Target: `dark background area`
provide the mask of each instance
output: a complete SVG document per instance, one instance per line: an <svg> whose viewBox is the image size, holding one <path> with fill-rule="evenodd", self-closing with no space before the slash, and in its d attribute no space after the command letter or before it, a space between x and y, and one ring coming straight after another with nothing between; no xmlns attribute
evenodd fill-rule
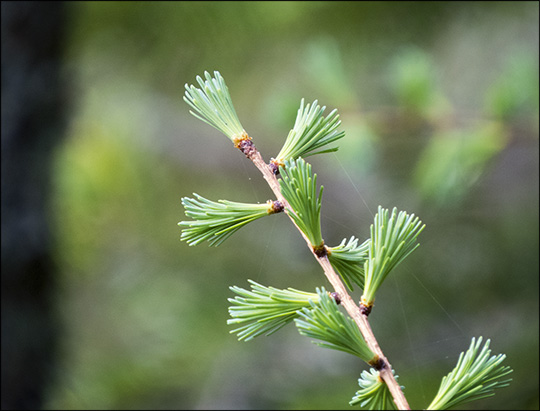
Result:
<svg viewBox="0 0 540 411"><path fill-rule="evenodd" d="M292 326L247 343L237 341L227 323L231 284L248 288L248 278L269 286L312 291L328 283L289 220L279 215L249 224L217 248L181 243L178 222L185 219L180 199L195 192L207 198L247 202L264 202L272 196L255 167L219 132L191 116L183 98L184 86L206 71L219 70L227 82L239 118L266 160L277 154L294 122L301 97L339 111L345 136L337 153L308 158L324 188L322 218L323 238L332 246L353 235L365 240L378 205L413 212L426 224L417 250L384 282L370 319L380 345L394 367L412 408L424 409L473 337L490 338L493 354L506 353L505 363L514 369L512 384L493 398L467 404L472 409L538 409L538 237L539 229L538 2L215 2L80 2L66 3L2 2L2 408L97 409L348 409L364 364L345 354L315 346Z"/></svg>

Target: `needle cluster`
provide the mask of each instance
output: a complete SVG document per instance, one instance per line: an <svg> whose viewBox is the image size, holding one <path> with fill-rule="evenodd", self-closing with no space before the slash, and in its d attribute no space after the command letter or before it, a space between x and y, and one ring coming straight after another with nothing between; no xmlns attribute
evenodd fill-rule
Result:
<svg viewBox="0 0 540 411"><path fill-rule="evenodd" d="M245 132L239 120L234 107L227 87L223 78L219 72L215 70L213 79L208 72L205 72L205 81L199 76L195 77L201 88L186 84L184 89L186 89L184 99L194 110L189 112L196 117L219 130L233 141L241 137Z"/></svg>
<svg viewBox="0 0 540 411"><path fill-rule="evenodd" d="M317 290L320 301L316 304L312 302L310 308L303 308L300 312L300 318L294 320L301 335L320 340L317 344L322 347L338 350L357 356L368 363L376 361L377 357L369 348L354 321L350 318L345 316L339 309L335 300L329 296L323 287Z"/></svg>
<svg viewBox="0 0 540 411"><path fill-rule="evenodd" d="M367 260L365 263L365 283L364 292L362 299L363 304L369 307L373 304L376 292L391 271L420 245L416 241L418 236L425 226L414 214L410 215L403 211L398 212L395 207L389 216L389 211L379 206L378 211L370 228L371 236L371 241Z"/></svg>
<svg viewBox="0 0 540 411"><path fill-rule="evenodd" d="M395 404L392 400L392 396L388 389L387 385L381 379L378 371L372 368L371 368L369 372L365 370L361 372L361 377L358 381L360 388L349 403L352 406L359 405L361 408L371 410L381 410L396 409ZM396 380L399 376L395 376Z"/></svg>
<svg viewBox="0 0 540 411"><path fill-rule="evenodd" d="M495 355L490 357L491 350L489 350L490 339L488 339L480 351L482 340L482 336L477 339L473 338L469 348L465 353L461 352L456 366L447 376L443 377L440 387L433 402L429 405L428 410L445 410L455 406L472 401L492 396L495 394L494 389L508 386L511 379L500 380L514 371L509 367L501 364L506 357L504 354Z"/></svg>
<svg viewBox="0 0 540 411"><path fill-rule="evenodd" d="M344 131L337 131L341 123L336 108L325 117L323 116L326 106L320 107L317 100L310 104L304 105L304 100L302 98L293 129L289 133L282 148L273 161L277 166L284 165L287 160L295 159L299 157L307 157L312 155L337 151L338 147L320 149L345 136Z"/></svg>
<svg viewBox="0 0 540 411"><path fill-rule="evenodd" d="M310 240L312 247L319 247L323 245L323 241L321 231L320 216L322 201L323 185L317 191L317 175L312 173L311 165L301 158L294 160L289 160L285 162L285 166L280 167L280 173L282 177L280 181L281 192L283 196L291 206L292 210L288 210L297 225L301 230Z"/></svg>
<svg viewBox="0 0 540 411"><path fill-rule="evenodd" d="M254 204L235 202L226 200L212 201L194 193L195 198L186 197L182 198L182 203L185 208L186 215L194 220L188 221L182 221L177 224L180 226L185 227L182 232L181 239L188 242L189 245L196 245L206 240L213 246L218 246L243 226L262 217L282 211L283 207L277 202L273 202L269 200L266 204Z"/></svg>
<svg viewBox="0 0 540 411"><path fill-rule="evenodd" d="M267 287L248 279L251 285L251 292L236 286L229 287L238 296L227 299L232 305L229 309L229 313L232 318L228 320L226 324L243 324L230 332L237 334L239 340L248 341L262 334L267 335L272 334L299 316L298 311L306 307L310 307L311 302L319 303L319 295L290 288L283 290L272 287Z"/></svg>
<svg viewBox="0 0 540 411"><path fill-rule="evenodd" d="M364 288L364 265L367 259L371 240L369 238L360 244L358 239L353 236L347 241L345 238L337 247L328 247L328 259L341 277L343 281L352 292L353 290L353 283L362 289Z"/></svg>

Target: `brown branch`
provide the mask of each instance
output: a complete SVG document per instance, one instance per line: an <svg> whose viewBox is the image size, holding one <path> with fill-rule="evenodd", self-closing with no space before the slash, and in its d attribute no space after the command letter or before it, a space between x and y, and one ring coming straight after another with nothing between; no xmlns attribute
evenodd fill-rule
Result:
<svg viewBox="0 0 540 411"><path fill-rule="evenodd" d="M354 320L358 326L368 346L372 351L380 359L379 373L380 377L386 384L398 409L403 410L410 410L408 403L399 385L392 372L392 367L388 360L384 355L374 335L366 315L361 312L360 308L354 301L347 291L341 279L336 273L333 267L325 254L316 253L310 241L307 237L297 225L287 210L286 213L298 230L308 245L308 247L321 266L328 280L341 299L341 303L347 312ZM278 200L280 201L286 210L291 208L281 192L279 183L270 166L266 164L261 155L249 138L248 149L239 148L249 158L260 171Z"/></svg>

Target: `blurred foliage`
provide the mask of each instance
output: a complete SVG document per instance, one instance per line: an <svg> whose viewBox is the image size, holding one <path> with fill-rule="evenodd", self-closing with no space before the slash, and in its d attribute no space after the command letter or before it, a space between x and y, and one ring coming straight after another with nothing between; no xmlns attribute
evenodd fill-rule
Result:
<svg viewBox="0 0 540 411"><path fill-rule="evenodd" d="M371 318L376 336L399 376L412 408L423 408L432 400L441 379L475 334L491 338L493 351L506 353L515 382L491 399L469 404L477 409L538 409L538 3L529 2L151 2L70 2L71 20L65 64L66 78L71 81L73 110L69 138L57 155L55 199L50 210L57 229L57 252L63 283L56 300L65 322L57 384L50 392L49 408L300 409L348 408L364 366L339 353L317 348L291 327L249 343L238 342L226 325L231 285L246 287L248 278L275 287L309 289L328 285L297 232L285 218L260 219L217 248L190 247L181 242L177 222L185 219L180 198L195 192L209 198L264 203L272 194L251 164L218 132L189 115L189 108L182 100L184 85L205 71L220 70L226 80L240 120L266 159L277 153L293 124L301 98L338 109L345 134L337 153L313 157L312 165L325 189L322 211L322 232L328 245L353 235L363 241L378 205L400 208L419 216L426 224L418 249L380 291Z"/></svg>
<svg viewBox="0 0 540 411"><path fill-rule="evenodd" d="M509 60L503 72L487 91L486 96L486 112L491 115L502 120L511 120L516 117L525 120L531 119L531 127L538 123L539 95L538 59L532 56L523 54L518 54Z"/></svg>
<svg viewBox="0 0 540 411"><path fill-rule="evenodd" d="M504 148L507 137L501 124L496 123L482 122L476 129L443 131L432 136L418 161L415 172L415 180L421 195L426 199L443 206L455 206L455 203L462 200L483 174L489 161Z"/></svg>
<svg viewBox="0 0 540 411"><path fill-rule="evenodd" d="M437 80L437 71L429 55L420 49L414 48L409 48L404 50L394 58L390 70L391 85L393 88L397 98L397 105L406 109L410 112L424 117L428 119L435 116L445 115L446 107L449 104L440 89L440 85Z"/></svg>

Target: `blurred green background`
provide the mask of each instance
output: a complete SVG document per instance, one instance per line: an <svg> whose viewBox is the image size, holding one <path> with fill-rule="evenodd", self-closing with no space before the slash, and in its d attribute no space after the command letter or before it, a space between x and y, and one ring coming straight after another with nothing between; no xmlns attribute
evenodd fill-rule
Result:
<svg viewBox="0 0 540 411"><path fill-rule="evenodd" d="M61 284L56 299L63 323L58 378L50 385L47 409L348 409L364 364L345 354L317 347L290 326L269 337L239 343L226 324L231 284L248 288L247 278L278 288L293 287L309 291L328 283L289 220L279 215L250 224L218 248L188 246L180 240L178 221L185 219L180 199L195 192L211 199L256 202L268 201L272 194L252 164L219 132L191 116L183 99L184 83L195 83L195 76L218 69L226 80L240 120L267 161L278 152L294 121L301 97L339 111L345 136L337 153L309 158L324 187L322 225L326 244L335 245L353 235L365 240L378 205L402 209L420 216L427 226L420 238L421 247L398 267L379 292L371 324L413 408L425 408L434 396L442 376L449 372L474 335L492 339L493 353L507 353L506 363L514 369L513 383L491 399L470 403L471 409L538 409L538 209L538 108L538 2L232 2L69 2L69 26L64 71L72 97L68 135L55 157L52 214Z"/></svg>

